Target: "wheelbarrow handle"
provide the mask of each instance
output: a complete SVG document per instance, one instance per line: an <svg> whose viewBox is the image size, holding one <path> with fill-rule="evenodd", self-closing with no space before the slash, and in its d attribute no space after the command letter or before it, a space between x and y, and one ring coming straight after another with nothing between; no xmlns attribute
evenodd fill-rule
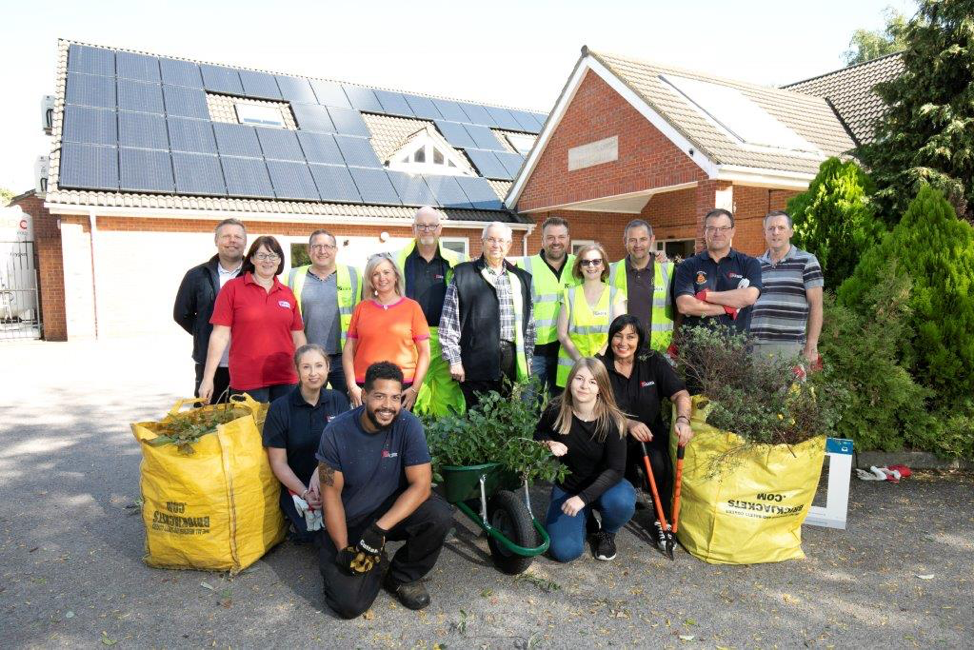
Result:
<svg viewBox="0 0 974 650"><path fill-rule="evenodd" d="M648 451L644 442L639 441L643 459L644 467L651 490L658 519L664 531L668 529L668 526L656 484L649 457Z"/></svg>

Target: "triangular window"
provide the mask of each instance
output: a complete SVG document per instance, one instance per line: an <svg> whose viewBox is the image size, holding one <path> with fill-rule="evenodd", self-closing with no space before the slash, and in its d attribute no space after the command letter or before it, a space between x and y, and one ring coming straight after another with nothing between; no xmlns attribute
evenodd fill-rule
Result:
<svg viewBox="0 0 974 650"><path fill-rule="evenodd" d="M432 175L458 175L477 176L475 172L459 153L450 146L444 139L427 127L413 134L388 158L387 165L389 169L411 173L420 173Z"/></svg>

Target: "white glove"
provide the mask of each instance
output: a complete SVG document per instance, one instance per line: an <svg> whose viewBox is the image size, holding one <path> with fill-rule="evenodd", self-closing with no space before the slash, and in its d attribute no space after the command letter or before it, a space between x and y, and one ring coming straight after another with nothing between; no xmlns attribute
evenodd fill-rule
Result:
<svg viewBox="0 0 974 650"><path fill-rule="evenodd" d="M307 529L309 532L323 529L323 514L321 510L310 509L305 515Z"/></svg>
<svg viewBox="0 0 974 650"><path fill-rule="evenodd" d="M292 493L291 495L296 509L299 515L307 517L307 514L310 509L309 504L300 496L296 494Z"/></svg>

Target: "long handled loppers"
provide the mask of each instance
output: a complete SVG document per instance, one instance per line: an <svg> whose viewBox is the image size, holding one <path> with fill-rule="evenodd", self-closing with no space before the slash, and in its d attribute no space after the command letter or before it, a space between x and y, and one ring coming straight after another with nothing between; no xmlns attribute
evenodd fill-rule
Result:
<svg viewBox="0 0 974 650"><path fill-rule="evenodd" d="M674 551L676 544L676 534L678 527L684 453L684 446L678 446L675 482L672 510L673 519L671 526L667 521L656 484L647 449L644 442L640 442L644 466L647 479L653 498L658 521L660 527L659 531L660 537L658 543L660 548L672 561L674 557Z"/></svg>

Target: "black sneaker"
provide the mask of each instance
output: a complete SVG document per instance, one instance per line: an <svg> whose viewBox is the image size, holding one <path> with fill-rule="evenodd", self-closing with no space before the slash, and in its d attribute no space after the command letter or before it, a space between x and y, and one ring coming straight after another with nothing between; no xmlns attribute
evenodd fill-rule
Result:
<svg viewBox="0 0 974 650"><path fill-rule="evenodd" d="M605 532L599 532L596 539L596 547L595 556L597 560L606 561L614 559L617 554L616 548L614 540L616 534Z"/></svg>
<svg viewBox="0 0 974 650"><path fill-rule="evenodd" d="M430 605L431 599L421 580L417 580L409 583L398 583L392 578L391 573L385 575L384 586L390 593L394 594L402 605L407 608L413 610L420 610L425 608Z"/></svg>
<svg viewBox="0 0 974 650"><path fill-rule="evenodd" d="M657 544L658 548L664 551L666 550L667 542L667 537L660 522L658 520L653 522L656 529L657 537Z"/></svg>
<svg viewBox="0 0 974 650"><path fill-rule="evenodd" d="M601 532L601 522L595 516L593 511L589 508L586 521L586 536L591 537Z"/></svg>

